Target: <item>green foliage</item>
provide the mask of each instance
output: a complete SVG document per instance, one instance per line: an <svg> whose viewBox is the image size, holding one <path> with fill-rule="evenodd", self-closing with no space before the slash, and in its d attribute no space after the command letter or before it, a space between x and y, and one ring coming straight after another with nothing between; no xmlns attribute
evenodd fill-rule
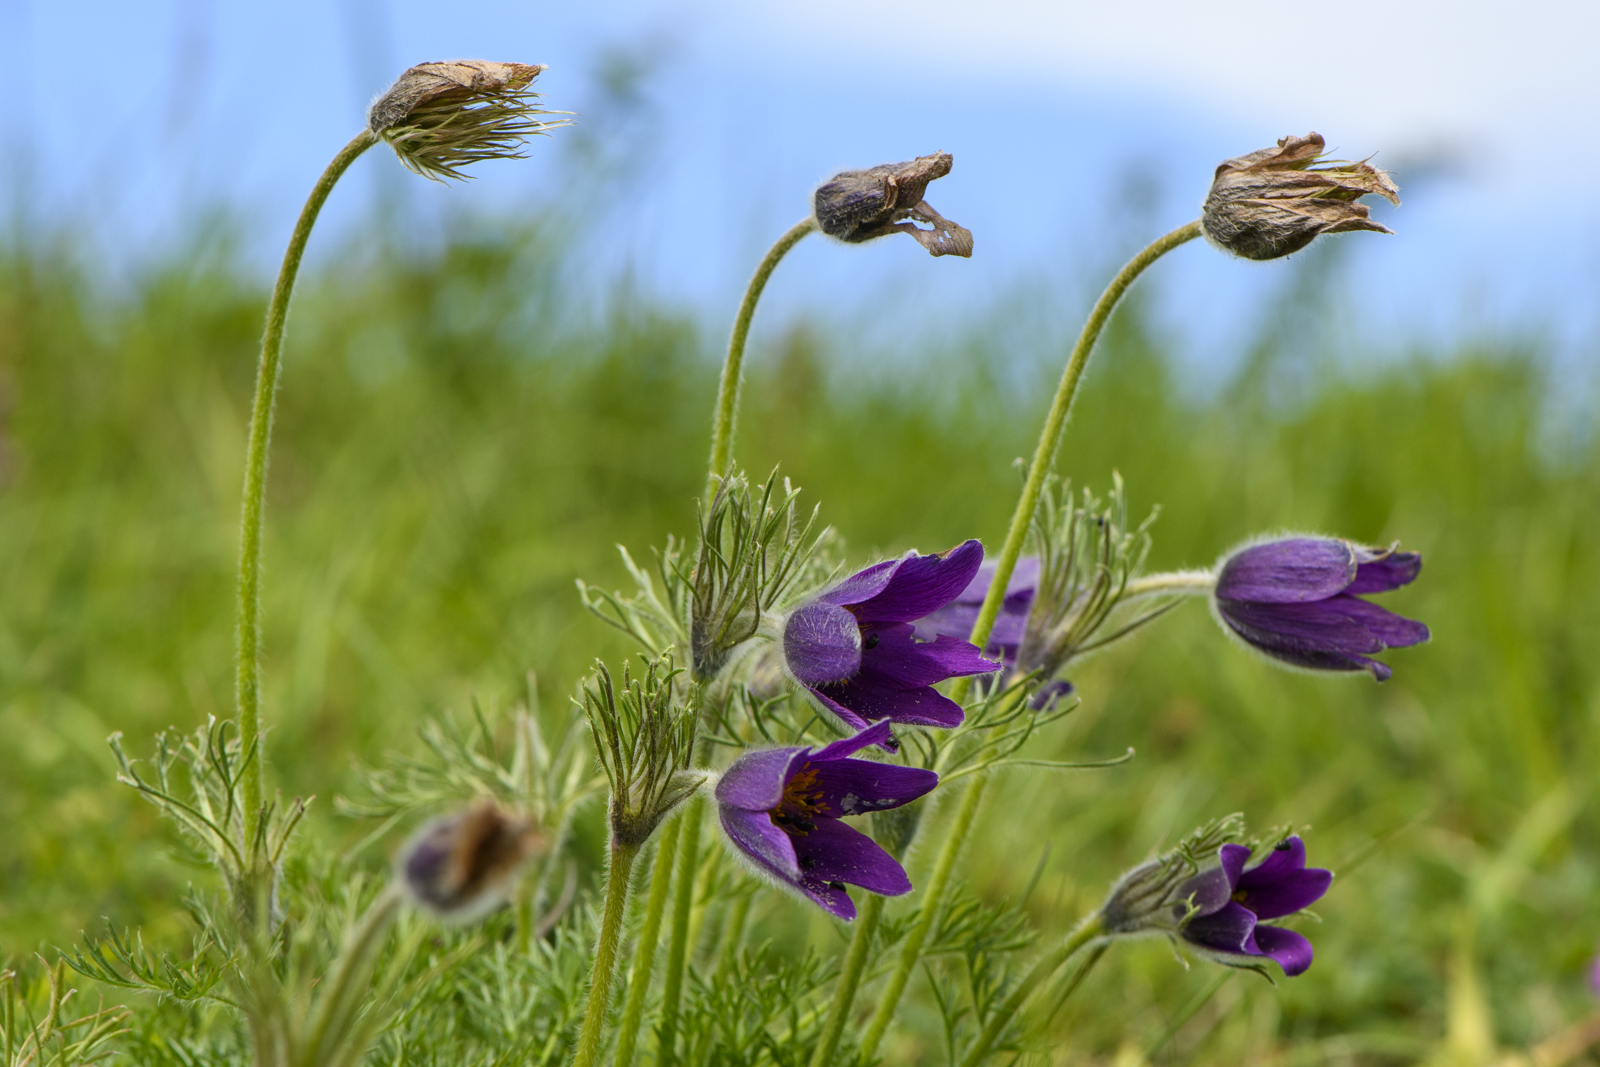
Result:
<svg viewBox="0 0 1600 1067"><path fill-rule="evenodd" d="M1117 947L1053 1017L1065 974L1039 998L1037 1046L1108 1058L1122 1046L1216 1064L1386 1048L1422 1057L1445 1035L1453 974L1477 974L1491 1035L1500 1046L1531 1046L1589 1008L1581 973L1599 938L1600 834L1591 782L1600 754L1600 542L1600 452L1591 436L1551 432L1550 373L1526 348L1488 342L1453 353L1348 353L1267 327L1239 376L1196 389L1133 303L1113 323L1063 444L1062 474L1102 492L1119 469L1137 515L1161 503L1150 569L1206 565L1230 545L1266 529L1311 529L1423 551L1423 579L1384 603L1434 626L1432 645L1393 653L1390 684L1288 675L1230 645L1196 604L1071 669L1082 702L1070 717L1031 734L1016 757L1067 762L1138 747L1136 761L1091 777L1017 767L999 773L961 869L974 901L1002 916L1042 869L1023 909L1038 947L1059 939L1121 873L1202 821L1243 809L1254 823L1306 822L1314 862L1340 872L1315 932L1317 965L1279 988L1179 967L1163 942ZM566 310L561 254L539 226L463 222L449 247L408 257L354 248L304 284L290 325L266 546L267 764L288 797L341 791L396 826L466 794L567 803L594 783L580 748L554 742L535 759L524 720L499 719L535 670L553 707L594 658L632 652L570 593L579 575L609 588L628 580L610 545L657 544L694 527L721 326L709 332L624 290L594 314ZM181 887L218 884L129 791L110 784L107 734L183 736L231 707L232 574L245 419L264 294L219 239L112 291L59 247L9 248L0 264L0 724L11 756L0 790L0 949L73 943L80 929L143 929L83 954L85 972L167 991L219 989L198 966ZM852 544L851 558L999 536L1015 498L1007 463L1031 448L1039 389L1059 373L1059 352L1020 359L981 330L914 351L872 353L827 335L761 321L752 347L740 463L793 478ZM502 918L482 935L432 933L399 972L408 984L439 965L456 968L375 1038L379 1062L562 1062L581 1006L594 921L581 904L541 938ZM788 897L762 888L751 895L742 944L720 945L735 898L703 894L683 1014L684 1045L738 1064L773 1055L764 1033L805 1061L840 944L831 926ZM1013 941L938 950L882 1049L886 1063L938 1062L1010 981ZM225 1011L166 1003L117 1042L135 1064L236 1062L247 1053ZM291 860L284 895L309 918L302 967L326 966L356 906ZM338 854L375 830L318 806L301 833L318 854ZM489 710L463 726L429 726L418 756L410 731L474 693ZM906 862L914 882L927 875L945 810L924 804L925 834ZM777 742L811 729L782 706L766 718ZM882 938L888 944L916 903L889 903ZM362 783L349 764L409 750Z"/></svg>

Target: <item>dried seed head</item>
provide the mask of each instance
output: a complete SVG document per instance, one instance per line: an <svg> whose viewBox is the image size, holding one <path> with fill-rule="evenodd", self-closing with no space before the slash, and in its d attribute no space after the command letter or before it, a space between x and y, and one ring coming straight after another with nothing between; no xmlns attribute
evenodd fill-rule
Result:
<svg viewBox="0 0 1600 1067"><path fill-rule="evenodd" d="M368 116L369 129L389 142L405 165L430 179L467 178L460 168L479 160L523 157L520 148L527 137L567 123L565 119L547 120L537 116L556 114L532 106L539 97L528 88L545 66L473 60L418 64L408 70L371 106Z"/></svg>
<svg viewBox="0 0 1600 1067"><path fill-rule="evenodd" d="M1209 242L1224 250L1251 260L1270 260L1301 250L1320 234L1364 230L1392 234L1388 228L1370 219L1367 207L1354 201L1372 193L1399 205L1398 189L1387 173L1365 162L1330 161L1328 166L1313 167L1325 151L1325 140L1317 133L1305 136L1281 138L1277 146L1225 161L1219 166L1203 209L1202 229Z"/></svg>
<svg viewBox="0 0 1600 1067"><path fill-rule="evenodd" d="M910 234L934 256L953 255L970 258L973 248L972 232L944 218L922 198L929 183L951 172L953 156L942 152L903 163L882 165L865 170L841 172L817 189L814 196L814 214L821 232L847 242L858 243L898 231ZM932 228L924 229L905 219L925 222Z"/></svg>
<svg viewBox="0 0 1600 1067"><path fill-rule="evenodd" d="M445 922L470 922L490 912L504 900L524 862L544 845L544 837L530 821L512 816L487 799L466 810L436 819L423 826L404 847L397 863L399 880L416 903Z"/></svg>

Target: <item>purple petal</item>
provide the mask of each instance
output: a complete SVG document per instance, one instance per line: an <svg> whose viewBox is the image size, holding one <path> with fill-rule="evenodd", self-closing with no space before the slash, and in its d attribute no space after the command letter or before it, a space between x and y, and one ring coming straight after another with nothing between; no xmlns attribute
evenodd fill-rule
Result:
<svg viewBox="0 0 1600 1067"><path fill-rule="evenodd" d="M912 886L901 865L872 839L837 819L819 818L813 830L792 839L799 866L804 872L803 882L842 882L856 885L881 895L894 896L908 893Z"/></svg>
<svg viewBox="0 0 1600 1067"><path fill-rule="evenodd" d="M849 816L898 807L930 792L938 784L938 775L930 770L862 759L839 759L826 762L814 761L811 765L817 773L816 783L820 790L824 813L832 817ZM880 724L885 737L889 734L886 721Z"/></svg>
<svg viewBox="0 0 1600 1067"><path fill-rule="evenodd" d="M1251 855L1251 850L1243 845L1233 844L1225 844L1220 847L1218 856L1220 866L1226 873L1231 887L1236 887L1242 876L1242 872Z"/></svg>
<svg viewBox="0 0 1600 1067"><path fill-rule="evenodd" d="M1308 969L1313 959L1313 949L1308 939L1294 931L1268 925L1259 925L1254 930L1255 944L1260 953L1274 959L1282 968L1286 976L1297 976Z"/></svg>
<svg viewBox="0 0 1600 1067"><path fill-rule="evenodd" d="M847 892L841 887L836 888L825 883L809 879L797 884L800 890L825 910L843 920L852 922L856 915L856 909Z"/></svg>
<svg viewBox="0 0 1600 1067"><path fill-rule="evenodd" d="M849 729L863 731L871 725L868 721L851 709L837 702L819 687L808 687L808 691L823 705L824 709L836 715ZM832 686L829 690L837 690L842 687ZM860 736L858 732L855 736Z"/></svg>
<svg viewBox="0 0 1600 1067"><path fill-rule="evenodd" d="M983 547L977 540L969 540L941 555L924 555L909 553L900 560L887 584L874 597L854 603L854 611L860 622L913 622L955 599L969 584L983 561Z"/></svg>
<svg viewBox="0 0 1600 1067"><path fill-rule="evenodd" d="M1426 625L1391 612L1380 606L1346 594L1341 594L1323 602L1328 610L1335 611L1361 624L1387 647L1407 647L1428 641L1431 635Z"/></svg>
<svg viewBox="0 0 1600 1067"><path fill-rule="evenodd" d="M822 594L818 599L840 606L857 604L878 594L888 584L901 560L885 560L857 572L832 589Z"/></svg>
<svg viewBox="0 0 1600 1067"><path fill-rule="evenodd" d="M861 664L862 646L860 627L855 617L845 608L819 600L803 605L790 616L784 627L783 650L788 667L798 680L808 685L841 680L855 673Z"/></svg>
<svg viewBox="0 0 1600 1067"><path fill-rule="evenodd" d="M1345 589L1356 578L1357 566L1354 549L1346 542L1330 539L1296 538L1265 543L1241 550L1227 560L1218 578L1215 596L1224 600L1279 604L1311 602L1324 599Z"/></svg>
<svg viewBox="0 0 1600 1067"><path fill-rule="evenodd" d="M1361 550L1358 554L1357 576L1345 592L1354 595L1385 592L1407 585L1418 577L1422 565L1421 554L1412 552L1394 552L1381 555Z"/></svg>
<svg viewBox="0 0 1600 1067"><path fill-rule="evenodd" d="M948 728L959 726L964 719L964 713L958 704L929 687L910 690L866 684L859 677L847 683L812 688L844 721L888 719L892 722ZM854 713L847 717L845 710Z"/></svg>
<svg viewBox="0 0 1600 1067"><path fill-rule="evenodd" d="M1339 610L1328 607L1326 601L1315 603L1260 603L1219 600L1217 606L1220 613L1235 631L1259 649L1289 652L1326 652L1356 655L1382 651L1386 646L1360 622Z"/></svg>
<svg viewBox="0 0 1600 1067"><path fill-rule="evenodd" d="M1228 871L1221 867L1215 867L1189 878L1178 890L1176 896L1180 901L1187 902L1191 901L1197 909L1196 917L1213 914L1228 904L1232 899L1233 887ZM1188 908L1181 904L1175 908L1175 916L1181 918Z"/></svg>
<svg viewBox="0 0 1600 1067"><path fill-rule="evenodd" d="M845 759L860 750L874 744L880 744L889 739L891 734L891 724L885 721L862 729L854 735L832 742L807 757L807 762L818 763Z"/></svg>
<svg viewBox="0 0 1600 1067"><path fill-rule="evenodd" d="M860 669L849 683L903 689L921 688L957 676L991 672L1000 669L1002 664L983 658L976 647L962 639L941 635L931 642L916 642L912 625L904 623L863 626L864 645Z"/></svg>
<svg viewBox="0 0 1600 1067"><path fill-rule="evenodd" d="M1256 927L1256 916L1237 903L1230 902L1213 914L1194 917L1181 931L1182 938L1199 946L1219 952L1242 955L1253 955L1251 937Z"/></svg>
<svg viewBox="0 0 1600 1067"><path fill-rule="evenodd" d="M715 795L719 803L759 812L770 810L779 804L789 775L789 768L795 757L806 752L804 748L786 747L782 748L747 751L724 772L715 787Z"/></svg>
<svg viewBox="0 0 1600 1067"><path fill-rule="evenodd" d="M986 654L989 658L1013 657L1024 636L1033 593L1030 589L1017 597L1015 607L1011 598L1004 603L991 631ZM941 635L967 641L981 609L977 604L952 603L915 622L915 636L922 641L930 641Z"/></svg>
<svg viewBox="0 0 1600 1067"><path fill-rule="evenodd" d="M744 854L770 873L799 887L803 873L792 838L773 823L766 811L750 811L728 805L719 805L719 816L726 835Z"/></svg>
<svg viewBox="0 0 1600 1067"><path fill-rule="evenodd" d="M1038 584L1039 572L1039 557L1027 556L1017 560L1007 587L1004 604L1008 610L1015 601L1020 601L1024 607L1031 601ZM965 589L960 593L955 602L961 604L980 605L986 597L997 567L997 561L986 559Z"/></svg>
<svg viewBox="0 0 1600 1067"><path fill-rule="evenodd" d="M1241 892L1240 902L1264 921L1295 913L1309 906L1325 894L1332 881L1332 874L1325 869L1306 869L1304 843L1296 836L1288 839L1272 851L1262 863L1242 874L1237 880L1237 889Z"/></svg>

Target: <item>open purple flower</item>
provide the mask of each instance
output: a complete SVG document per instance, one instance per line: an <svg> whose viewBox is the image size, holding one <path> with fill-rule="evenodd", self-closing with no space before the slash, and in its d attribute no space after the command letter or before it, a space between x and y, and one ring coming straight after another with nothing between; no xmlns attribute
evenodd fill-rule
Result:
<svg viewBox="0 0 1600 1067"><path fill-rule="evenodd" d="M1257 544L1235 552L1223 563L1217 578L1213 604L1222 623L1247 644L1269 656L1297 667L1337 671L1368 670L1379 682L1391 677L1391 668L1370 656L1387 648L1411 646L1429 640L1429 628L1362 599L1362 595L1389 591L1411 583L1422 569L1418 553L1367 549L1333 538L1300 537Z"/></svg>
<svg viewBox="0 0 1600 1067"><path fill-rule="evenodd" d="M1006 588L1006 593L984 653L991 658L1002 660L1006 668L1014 667L1035 595L1039 574L1039 558L1030 556L1018 560ZM915 630L917 638L929 640L942 635L964 640L970 635L994 576L996 566L993 561L983 563L967 586L955 599L916 621Z"/></svg>
<svg viewBox="0 0 1600 1067"><path fill-rule="evenodd" d="M961 707L931 687L949 678L995 671L1002 665L983 658L978 649L961 637L939 632L932 640L918 641L912 623L947 605L969 587L983 560L982 543L972 539L943 554L924 555L914 552L870 566L795 610L783 625L782 647L788 671L826 707L851 728L861 729L873 720L952 728L964 721Z"/></svg>
<svg viewBox="0 0 1600 1067"><path fill-rule="evenodd" d="M846 882L885 896L903 895L913 887L900 864L870 838L841 822L841 818L897 807L927 794L938 783L938 775L928 770L847 757L867 746L882 743L889 737L889 722L883 722L817 750L795 747L753 751L739 758L722 776L715 789L722 826L733 844L761 870L795 888L837 917L853 921L856 909L844 887Z"/></svg>
<svg viewBox="0 0 1600 1067"><path fill-rule="evenodd" d="M1220 962L1239 965L1248 963L1247 957L1267 957L1277 962L1288 977L1303 973L1311 964L1314 954L1309 940L1295 931L1264 924L1269 920L1290 915L1311 905L1325 894L1332 880L1331 871L1305 868L1305 845L1297 835L1278 844L1262 862L1248 870L1244 869L1252 851L1243 845L1227 844L1219 848L1219 867L1191 878L1179 891L1197 910L1180 931L1181 938ZM1178 904L1174 917L1181 919L1188 908Z"/></svg>

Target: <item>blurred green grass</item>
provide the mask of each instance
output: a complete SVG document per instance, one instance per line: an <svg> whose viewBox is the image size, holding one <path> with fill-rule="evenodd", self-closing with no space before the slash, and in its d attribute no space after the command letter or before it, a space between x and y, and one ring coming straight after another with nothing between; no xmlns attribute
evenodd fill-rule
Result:
<svg viewBox="0 0 1600 1067"><path fill-rule="evenodd" d="M1423 579L1385 603L1432 625L1433 644L1392 654L1393 682L1288 675L1238 650L1194 604L1080 670L1081 710L1034 749L1043 757L1140 753L1121 769L1064 775L1013 771L991 795L962 876L989 897L1017 892L1044 862L1029 911L1045 931L1064 931L1120 870L1207 817L1243 810L1255 826L1309 824L1313 860L1341 871L1315 931L1317 966L1279 988L1234 976L1159 1055L1231 1063L1295 1048L1293 1062L1419 1055L1445 1035L1450 953L1463 950L1483 976L1499 1042L1526 1046L1589 1008L1582 972L1600 937L1592 770L1600 753L1598 447L1548 430L1550 379L1536 349L1518 344L1354 358L1318 347L1318 303L1303 285L1265 319L1258 346L1230 381L1198 393L1136 299L1109 331L1066 439L1060 469L1097 490L1119 469L1137 512L1159 502L1152 567L1207 564L1231 544L1263 530L1303 528L1422 550ZM624 646L578 606L573 579L621 585L615 542L639 552L689 528L704 457L720 330L620 287L587 316L563 309L560 239L540 223L465 219L437 254L401 254L357 240L302 285L291 323L273 464L266 551L266 675L272 773L286 791L319 795L317 833L348 841L362 830L332 816L326 799L350 784L350 761L403 745L423 714L519 699L533 671L545 702L561 701L595 654L616 660ZM238 484L264 292L221 234L113 289L66 246L41 242L0 251L0 736L0 954L66 944L107 915L174 946L184 937L175 894L200 873L171 850L170 832L113 779L104 737L120 729L139 753L154 730L229 712ZM989 343L981 322L930 349L872 354L802 322L754 347L738 455L758 473L779 464L846 536L852 557L1000 536L1057 367L1054 354L1020 354ZM1057 1021L1062 1043L1109 1056L1127 1034L1157 1034L1217 972L1183 968L1159 942L1120 948ZM934 1054L914 1036L885 1051L906 1061ZM936 1030L917 984L907 1018Z"/></svg>

